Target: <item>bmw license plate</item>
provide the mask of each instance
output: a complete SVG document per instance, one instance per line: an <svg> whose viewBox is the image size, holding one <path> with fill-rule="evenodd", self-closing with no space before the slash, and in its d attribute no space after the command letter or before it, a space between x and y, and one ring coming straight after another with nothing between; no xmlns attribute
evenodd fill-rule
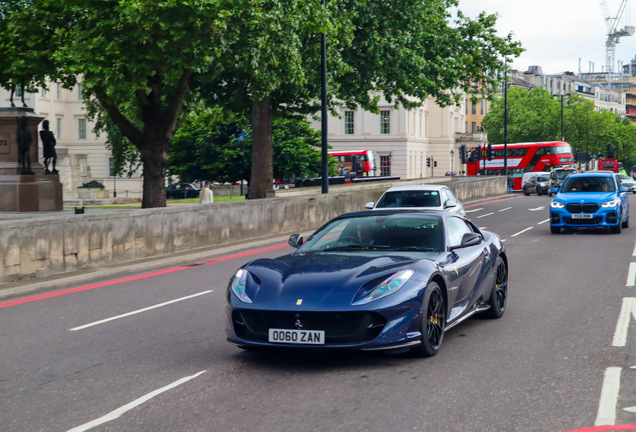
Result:
<svg viewBox="0 0 636 432"><path fill-rule="evenodd" d="M572 214L572 219L591 219L593 218L593 214Z"/></svg>
<svg viewBox="0 0 636 432"><path fill-rule="evenodd" d="M269 337L267 341L276 343L299 344L312 344L321 345L325 343L325 331L309 330L299 330L277 329L269 329Z"/></svg>

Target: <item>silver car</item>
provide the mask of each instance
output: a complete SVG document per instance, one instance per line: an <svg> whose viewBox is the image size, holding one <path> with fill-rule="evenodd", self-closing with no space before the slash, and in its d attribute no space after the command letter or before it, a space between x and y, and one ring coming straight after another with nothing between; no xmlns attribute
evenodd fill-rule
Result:
<svg viewBox="0 0 636 432"><path fill-rule="evenodd" d="M630 191L635 194L636 194L636 181L627 175L622 173L618 174L616 174L616 178L619 180L620 184L621 187L625 187Z"/></svg>
<svg viewBox="0 0 636 432"><path fill-rule="evenodd" d="M365 208L372 210L395 209L418 210L444 210L455 213L465 218L464 207L447 186L439 185L418 185L416 186L408 186L394 187L387 190L376 203L371 202L366 204Z"/></svg>

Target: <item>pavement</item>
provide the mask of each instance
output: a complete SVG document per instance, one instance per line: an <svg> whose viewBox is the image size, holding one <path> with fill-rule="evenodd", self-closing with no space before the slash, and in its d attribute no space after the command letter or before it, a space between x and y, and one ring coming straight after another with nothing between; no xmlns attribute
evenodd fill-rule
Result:
<svg viewBox="0 0 636 432"><path fill-rule="evenodd" d="M202 253L188 263L167 260L158 267L130 267L127 273L104 274L87 285L76 279L63 288L40 289L37 294L14 291L12 299L0 301L0 347L0 430L5 431L263 431L565 431L636 430L636 402L636 257L636 225L617 236L606 230L590 230L551 235L547 221L550 198L513 195L478 203L465 203L469 218L479 227L497 232L505 242L510 264L508 309L500 321L475 317L448 331L439 355L426 359L376 353L246 352L226 343L224 307L227 283L238 267L255 258L273 258L292 251L281 238L272 238L256 244ZM636 197L630 195L631 208L636 210Z"/></svg>

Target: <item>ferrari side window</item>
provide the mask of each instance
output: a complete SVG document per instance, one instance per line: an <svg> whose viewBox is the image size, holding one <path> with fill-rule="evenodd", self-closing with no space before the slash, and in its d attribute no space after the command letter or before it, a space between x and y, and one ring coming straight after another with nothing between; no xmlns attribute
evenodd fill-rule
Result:
<svg viewBox="0 0 636 432"><path fill-rule="evenodd" d="M449 246L460 246L462 238L465 233L469 233L473 231L460 219L454 217L450 217L447 221L448 241Z"/></svg>

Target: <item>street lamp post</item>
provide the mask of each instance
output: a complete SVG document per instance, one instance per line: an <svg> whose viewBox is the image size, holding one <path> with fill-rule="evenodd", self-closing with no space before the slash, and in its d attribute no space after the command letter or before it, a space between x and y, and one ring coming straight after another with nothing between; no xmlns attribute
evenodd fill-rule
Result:
<svg viewBox="0 0 636 432"><path fill-rule="evenodd" d="M560 95L561 101L561 141L565 141L564 132L564 96L569 96L572 94L568 93L564 94L566 95L562 94ZM554 95L557 96L559 95Z"/></svg>
<svg viewBox="0 0 636 432"><path fill-rule="evenodd" d="M321 35L321 102L322 108L321 117L321 131L322 171L322 193L324 194L328 193L329 185L328 149L327 138L327 113L326 62L326 36L324 32ZM325 8L325 0L321 0L322 7Z"/></svg>
<svg viewBox="0 0 636 432"><path fill-rule="evenodd" d="M504 176L508 176L507 151L507 145L508 141L507 132L507 122L508 118L507 107L507 90L508 86L507 79L507 58L504 64L504 156Z"/></svg>
<svg viewBox="0 0 636 432"><path fill-rule="evenodd" d="M453 171L454 154L454 150L452 149L450 150L451 160L451 168L450 173L451 171L451 177L453 174L452 175Z"/></svg>

